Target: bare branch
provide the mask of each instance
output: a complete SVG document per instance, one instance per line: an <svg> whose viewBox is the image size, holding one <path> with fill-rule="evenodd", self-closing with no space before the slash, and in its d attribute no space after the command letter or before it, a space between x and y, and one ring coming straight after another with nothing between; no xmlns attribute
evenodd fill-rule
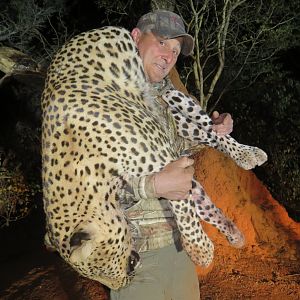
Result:
<svg viewBox="0 0 300 300"><path fill-rule="evenodd" d="M240 77L256 62L264 63L273 59L277 52L288 44L292 44L294 39L288 39L288 35L292 28L297 28L295 19L298 13L285 8L285 4L278 0L274 0L267 3L263 1L229 0L218 1L214 0L209 0L201 1L201 4L195 5L195 1L190 0L185 5L177 6L177 9L185 20L189 33L195 37L195 49L189 69L185 68L185 72L189 74L188 78L191 79L191 74L190 70L193 70L194 80L193 84L196 89L199 100L204 110L212 97L218 102L231 85L235 84ZM246 85L254 80L262 73L262 67L256 66L257 71L246 72L252 76ZM224 78L224 72L225 70L226 82L220 79Z"/></svg>

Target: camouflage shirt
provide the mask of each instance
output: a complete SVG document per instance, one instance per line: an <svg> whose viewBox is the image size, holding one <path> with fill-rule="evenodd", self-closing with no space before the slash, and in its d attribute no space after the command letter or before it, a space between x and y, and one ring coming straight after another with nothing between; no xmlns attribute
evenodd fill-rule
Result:
<svg viewBox="0 0 300 300"><path fill-rule="evenodd" d="M141 252L166 246L178 241L180 237L173 214L168 205L168 200L164 199L156 199L153 184L150 176L132 177L127 180L127 184L118 194L119 202L129 222L133 236L134 242L136 249ZM174 88L170 80L167 78L161 82L153 85L154 101L152 104L161 123L165 128L169 135L169 139L173 144L174 151L179 154L185 149L190 148L193 144L177 135L176 127L174 119L167 105L163 100L161 96L165 91Z"/></svg>

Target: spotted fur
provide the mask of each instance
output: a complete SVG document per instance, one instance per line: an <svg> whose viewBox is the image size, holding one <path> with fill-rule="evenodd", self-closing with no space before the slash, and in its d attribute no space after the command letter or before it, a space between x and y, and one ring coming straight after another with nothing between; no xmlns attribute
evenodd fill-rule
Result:
<svg viewBox="0 0 300 300"><path fill-rule="evenodd" d="M127 30L115 27L105 27L83 33L75 37L62 47L55 56L49 68L42 98L43 119L42 134L43 178L44 206L47 222L46 244L53 246L67 262L82 275L98 281L113 289L117 289L128 284L134 275L134 270L139 262L139 256L134 247L129 226L115 195L129 176L142 176L161 170L165 165L179 157L174 151L171 140L149 105L149 89L142 63L130 34ZM219 209L214 206L198 182L194 181L190 198L180 201L169 201L182 236L183 245L195 263L207 266L213 258L213 244L202 229L199 218L214 225L227 236L228 240L234 245L239 246L243 243L243 236L232 222L225 217ZM222 141L212 133L210 125L205 124L208 117L202 113L199 119L197 108L191 113L189 106L190 99L177 92L171 91L165 96L177 120L179 134L192 139L196 129L204 136L197 139L218 148ZM181 107L178 103L179 98L183 99ZM186 128L188 124L188 135L185 134ZM231 155L231 148L226 150Z"/></svg>
<svg viewBox="0 0 300 300"><path fill-rule="evenodd" d="M264 163L267 159L266 153L262 150L256 147L240 144L229 135L220 138L212 129L213 122L206 113L202 109L198 103L192 98L176 90L168 90L162 97L169 105L176 121L177 128L179 135L192 141L198 141L203 144L213 147L229 156L241 167L247 170L251 169Z"/></svg>

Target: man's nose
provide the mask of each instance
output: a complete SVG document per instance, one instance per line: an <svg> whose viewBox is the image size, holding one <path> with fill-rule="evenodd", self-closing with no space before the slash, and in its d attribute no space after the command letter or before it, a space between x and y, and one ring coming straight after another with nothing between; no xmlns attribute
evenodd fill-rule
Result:
<svg viewBox="0 0 300 300"><path fill-rule="evenodd" d="M173 51L170 49L165 49L163 55L162 53L162 57L169 65L172 62L173 58Z"/></svg>

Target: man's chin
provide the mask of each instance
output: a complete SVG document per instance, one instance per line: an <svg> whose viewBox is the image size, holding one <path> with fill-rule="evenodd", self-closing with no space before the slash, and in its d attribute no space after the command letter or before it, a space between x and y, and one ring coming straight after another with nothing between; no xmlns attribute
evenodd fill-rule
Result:
<svg viewBox="0 0 300 300"><path fill-rule="evenodd" d="M151 68L149 68L148 73L149 81L152 83L157 83L161 81L167 76L169 71L166 69L161 68L161 67L156 64L153 64Z"/></svg>
<svg viewBox="0 0 300 300"><path fill-rule="evenodd" d="M149 77L149 81L152 83L157 83L162 81L167 75L167 73L162 73L161 71L158 75L157 73L157 71L155 74L151 74Z"/></svg>

